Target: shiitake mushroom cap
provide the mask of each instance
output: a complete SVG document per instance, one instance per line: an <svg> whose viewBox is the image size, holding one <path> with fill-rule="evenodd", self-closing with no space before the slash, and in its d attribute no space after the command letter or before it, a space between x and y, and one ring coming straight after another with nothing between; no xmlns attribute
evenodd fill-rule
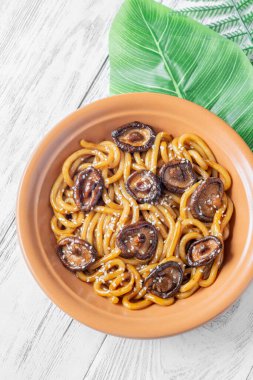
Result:
<svg viewBox="0 0 253 380"><path fill-rule="evenodd" d="M145 221L142 221L126 226L121 230L117 236L116 243L118 247L121 251L121 256L125 258L136 258L140 260L146 260L151 259L155 252L157 246L158 240L158 234L156 228L150 223Z"/></svg>
<svg viewBox="0 0 253 380"><path fill-rule="evenodd" d="M169 298L173 296L178 292L181 285L183 281L183 271L179 263L172 261L168 261L164 263L157 266L148 276L145 281L145 286L147 287L147 291L161 298L165 299Z"/></svg>
<svg viewBox="0 0 253 380"><path fill-rule="evenodd" d="M140 171L136 171L131 174L128 179L126 183L126 189L131 196L139 203L155 203L161 195L161 182L159 177L152 172L148 170L144 170Z"/></svg>
<svg viewBox="0 0 253 380"><path fill-rule="evenodd" d="M117 146L123 151L131 153L138 152L144 152L148 150L153 144L155 140L156 134L152 127L146 124L136 121L122 126L112 132L112 137Z"/></svg>
<svg viewBox="0 0 253 380"><path fill-rule="evenodd" d="M201 183L193 193L190 199L190 203L189 204L191 212L194 218L204 222L212 222L215 213L217 209L219 209L222 205L222 200L224 193L224 186L222 181L219 178L211 177Z"/></svg>
<svg viewBox="0 0 253 380"><path fill-rule="evenodd" d="M220 239L215 236L210 235L198 240L193 242L188 249L186 256L187 264L192 267L197 267L207 265L211 263L218 255L223 249L223 245Z"/></svg>
<svg viewBox="0 0 253 380"><path fill-rule="evenodd" d="M78 208L83 211L87 212L93 209L99 201L101 197L103 191L104 185L104 181L100 171L91 166L78 173L75 179L73 189L73 194L74 200Z"/></svg>
<svg viewBox="0 0 253 380"><path fill-rule="evenodd" d="M185 159L181 160L173 160L162 166L159 173L163 184L167 190L173 193L182 194L188 188L194 184L197 180L197 176L193 169L191 162Z"/></svg>
<svg viewBox="0 0 253 380"><path fill-rule="evenodd" d="M58 243L57 248L57 252L60 259L64 266L71 271L81 271L85 270L88 266L96 260L97 256L97 252L94 247L84 240L76 237L68 237L61 239Z"/></svg>

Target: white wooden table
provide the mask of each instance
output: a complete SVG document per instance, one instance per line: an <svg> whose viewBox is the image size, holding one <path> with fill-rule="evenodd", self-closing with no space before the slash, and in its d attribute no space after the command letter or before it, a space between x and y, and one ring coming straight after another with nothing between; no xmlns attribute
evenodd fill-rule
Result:
<svg viewBox="0 0 253 380"><path fill-rule="evenodd" d="M47 379L57 380L106 379L189 380L193 379L224 380L230 379L253 380L253 284L249 287L242 297L227 311L211 322L193 331L175 337L156 340L132 340L113 337L90 329L73 320L52 304L35 282L25 264L17 241L15 221L15 206L18 187L23 170L32 151L46 132L56 123L70 112L108 94L109 69L108 58L108 33L111 21L123 0L0 0L0 149L0 291L0 379L30 380Z"/></svg>

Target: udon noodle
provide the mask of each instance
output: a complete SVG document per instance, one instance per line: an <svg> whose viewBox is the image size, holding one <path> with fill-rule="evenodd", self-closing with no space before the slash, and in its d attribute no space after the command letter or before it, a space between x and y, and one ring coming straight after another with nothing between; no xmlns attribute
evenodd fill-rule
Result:
<svg viewBox="0 0 253 380"><path fill-rule="evenodd" d="M89 264L85 270L75 271L76 276L82 281L93 285L94 292L99 296L109 298L113 304L121 303L127 308L133 310L141 309L154 304L165 306L172 305L175 301L189 297L200 288L204 288L213 284L222 265L224 252L224 241L229 237L229 222L233 212L233 204L227 193L231 185L231 178L226 169L216 161L215 157L205 141L196 135L188 133L174 138L166 132L158 132L152 145L146 152L136 152L122 151L114 141L103 141L96 143L80 140L80 149L69 156L63 164L62 169L52 188L50 200L54 215L51 221L52 230L58 243L67 238L77 237L90 244L96 252L96 259ZM181 194L163 189L158 200L152 202L139 203L127 190L126 184L131 174L145 170L159 176L160 168L176 160L178 162L189 162L196 176L196 181ZM157 240L155 250L151 258L141 260L135 257L127 258L123 256L117 238L124 227L145 221L153 225L157 232ZM216 208L212 221L202 221L192 215L192 210L189 205L192 195L201 184L210 177L220 178L224 187L220 207ZM74 199L74 188L77 174L91 167L97 169L102 175L104 185L100 200L88 211L83 211ZM176 262L182 270L182 278L176 293L167 297L160 296L147 286L147 278L164 263ZM190 266L187 257L190 244L208 236L217 237L222 244L222 248L211 262L198 266Z"/></svg>

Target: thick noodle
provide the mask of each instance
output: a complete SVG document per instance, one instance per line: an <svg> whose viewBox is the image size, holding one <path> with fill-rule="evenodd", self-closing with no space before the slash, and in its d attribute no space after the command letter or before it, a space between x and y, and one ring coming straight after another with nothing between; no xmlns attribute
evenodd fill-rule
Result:
<svg viewBox="0 0 253 380"><path fill-rule="evenodd" d="M212 285L215 281L223 260L223 251L216 257L211 266L207 267L190 268L186 266L186 254L187 244L193 240L210 235L216 236L223 242L229 235L229 224L233 211L233 203L226 192L223 197L221 208L217 210L212 223L204 223L192 217L189 206L189 199L195 189L199 186L199 181L190 187L181 196L170 193L160 199L156 204L139 204L126 192L125 183L132 172L138 170L150 170L156 174L162 165L174 159L188 159L193 165L194 170L201 179L205 179L211 176L218 177L223 181L225 191L229 190L231 183L231 178L226 169L216 162L214 155L206 143L199 137L193 134L186 134L173 138L165 132L159 132L156 137L153 147L144 153L124 153L111 141L104 141L97 144L84 141L80 142L81 148L69 156L63 164L62 169L52 188L50 199L54 214L51 221L51 228L58 242L63 238L74 236L82 238L94 246L98 253L98 259L84 272L76 272L77 277L82 281L93 284L94 291L100 296L109 298L113 304L120 302L127 308L133 310L145 308L153 304L164 306L172 305L175 301L189 297L200 288ZM125 226L131 223L135 223L140 219L145 220L153 224L158 232L158 242L155 254L148 262L135 259L125 259L120 256L120 251L116 244L116 238L119 231ZM92 165L101 171L105 185L102 196L102 201L94 209L86 214L79 210L74 201L72 188L76 173ZM173 260L177 262L182 266L184 273L184 281L176 295L168 299L163 299L148 292L144 285L144 280L157 265Z"/></svg>

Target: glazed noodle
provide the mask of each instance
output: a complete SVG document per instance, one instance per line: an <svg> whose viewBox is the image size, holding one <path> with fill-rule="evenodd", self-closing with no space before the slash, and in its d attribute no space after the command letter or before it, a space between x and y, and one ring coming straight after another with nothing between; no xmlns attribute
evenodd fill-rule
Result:
<svg viewBox="0 0 253 380"><path fill-rule="evenodd" d="M198 136L188 133L174 138L166 132L155 133L151 127L136 122L120 128L112 133L114 141L105 141L94 143L81 140L80 144L81 148L67 158L62 167L62 171L53 186L50 199L54 214L50 223L58 244L58 253L64 265L74 272L81 281L92 284L95 292L100 296L109 298L112 303L119 303L131 310L141 309L154 304L165 306L171 305L176 301L189 297L200 288L208 287L214 283L223 261L224 241L229 237L229 224L233 211L233 204L226 192L231 186L230 176L226 169L218 163L208 145Z"/></svg>

